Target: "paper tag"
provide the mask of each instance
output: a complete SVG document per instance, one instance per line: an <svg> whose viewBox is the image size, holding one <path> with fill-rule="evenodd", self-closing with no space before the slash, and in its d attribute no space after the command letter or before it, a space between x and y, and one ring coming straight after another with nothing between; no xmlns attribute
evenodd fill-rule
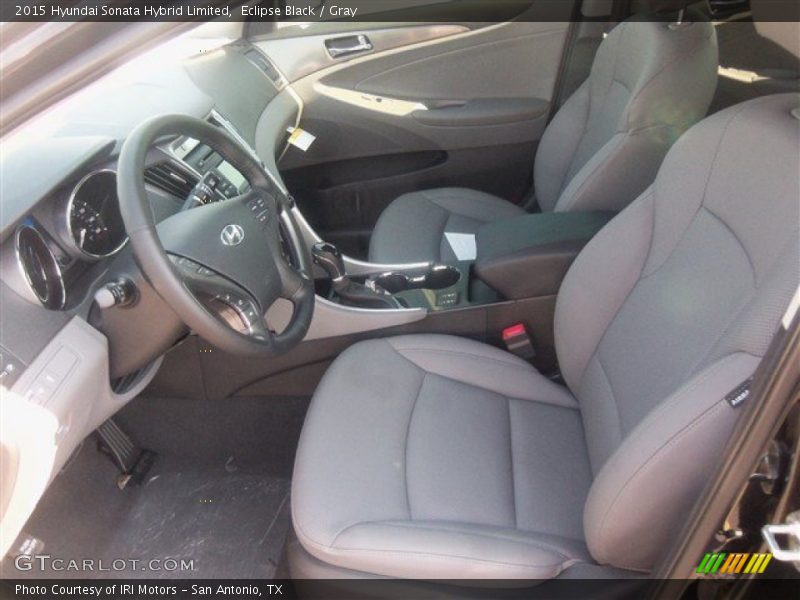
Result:
<svg viewBox="0 0 800 600"><path fill-rule="evenodd" d="M316 137L308 132L300 128L289 127L287 131L291 134L288 139L289 143L305 152L309 149L316 139Z"/></svg>
<svg viewBox="0 0 800 600"><path fill-rule="evenodd" d="M474 234L456 233L445 232L445 237L456 256L457 260L473 260L477 258L476 238Z"/></svg>

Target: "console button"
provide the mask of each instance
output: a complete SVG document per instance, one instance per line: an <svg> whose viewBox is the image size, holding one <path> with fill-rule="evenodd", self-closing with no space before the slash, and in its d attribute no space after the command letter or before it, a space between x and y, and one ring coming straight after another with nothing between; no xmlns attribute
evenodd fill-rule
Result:
<svg viewBox="0 0 800 600"><path fill-rule="evenodd" d="M453 306L458 304L459 298L459 292L444 292L436 295L436 306L443 307Z"/></svg>

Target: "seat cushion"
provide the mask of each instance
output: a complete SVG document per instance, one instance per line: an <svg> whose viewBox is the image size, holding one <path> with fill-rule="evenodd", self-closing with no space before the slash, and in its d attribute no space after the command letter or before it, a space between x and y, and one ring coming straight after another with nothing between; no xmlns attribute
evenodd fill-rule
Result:
<svg viewBox="0 0 800 600"><path fill-rule="evenodd" d="M519 358L487 345L451 336L417 335L362 342L344 352L326 374L313 398L300 441L293 480L292 511L297 536L307 551L326 563L383 576L438 579L459 578L550 578L576 562L590 561L582 536L583 507L591 482L591 472L577 403L567 389L553 383Z"/></svg>
<svg viewBox="0 0 800 600"><path fill-rule="evenodd" d="M483 192L464 188L441 188L402 195L392 202L381 215L372 234L369 257L371 261L382 263L400 263L456 260L456 256L445 237L446 232L475 234L482 225L505 218L526 214L523 209L505 200Z"/></svg>

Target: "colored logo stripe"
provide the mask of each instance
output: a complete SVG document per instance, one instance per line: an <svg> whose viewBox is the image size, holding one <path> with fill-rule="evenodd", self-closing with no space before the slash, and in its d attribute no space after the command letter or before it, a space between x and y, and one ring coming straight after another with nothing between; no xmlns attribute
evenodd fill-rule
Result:
<svg viewBox="0 0 800 600"><path fill-rule="evenodd" d="M766 553L764 554L755 554L746 567L744 573L763 573L765 570L772 557L772 553Z"/></svg>
<svg viewBox="0 0 800 600"><path fill-rule="evenodd" d="M742 573L751 574L760 574L764 572L772 557L772 553L759 553L755 554L747 553L706 553L703 559L697 568L696 572L702 574L738 574Z"/></svg>

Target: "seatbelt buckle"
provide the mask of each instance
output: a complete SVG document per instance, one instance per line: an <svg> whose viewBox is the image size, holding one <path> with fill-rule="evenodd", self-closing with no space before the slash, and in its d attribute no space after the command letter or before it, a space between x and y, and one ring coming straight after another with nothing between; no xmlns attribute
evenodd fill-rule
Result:
<svg viewBox="0 0 800 600"><path fill-rule="evenodd" d="M527 360L535 357L536 353L530 336L524 323L518 323L503 329L502 334L503 341L508 351L518 356Z"/></svg>

